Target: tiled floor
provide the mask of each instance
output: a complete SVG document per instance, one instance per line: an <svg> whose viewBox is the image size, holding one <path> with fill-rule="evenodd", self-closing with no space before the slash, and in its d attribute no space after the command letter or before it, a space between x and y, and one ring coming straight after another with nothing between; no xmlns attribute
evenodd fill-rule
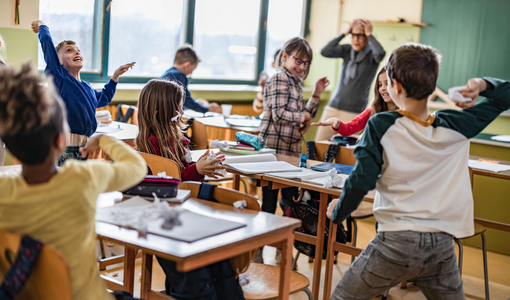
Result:
<svg viewBox="0 0 510 300"><path fill-rule="evenodd" d="M464 245L464 263L463 272L464 288L467 299L484 299L484 286L483 275L482 250ZM489 252L488 255L490 290L491 299L510 299L510 256ZM417 287L412 287L405 289L401 289L396 287L390 290L388 299L400 299L404 300L419 299L426 299ZM365 246L375 234L373 223L359 222L359 229L358 246ZM346 255L338 255L338 264L334 267L333 280L334 285L339 281L342 275L347 269L350 263L350 257ZM313 263L308 263L308 257L301 255L298 261L298 271L311 279L313 271ZM153 289L155 290L164 288L164 275L156 261L154 261L153 284ZM264 254L265 263L271 264L275 264L274 255L276 249L269 247L265 247ZM112 266L105 272L118 279L122 279L122 266ZM305 293L302 292L291 296L290 299L295 300L308 299ZM116 246L110 247L105 245L107 253L114 251L118 254L123 250ZM137 261L136 282L138 283L141 275L140 270L141 261ZM140 284L135 284L135 295L139 295ZM321 278L324 278L324 273L325 267L323 262L322 274ZM320 299L322 299L322 285L321 283Z"/></svg>

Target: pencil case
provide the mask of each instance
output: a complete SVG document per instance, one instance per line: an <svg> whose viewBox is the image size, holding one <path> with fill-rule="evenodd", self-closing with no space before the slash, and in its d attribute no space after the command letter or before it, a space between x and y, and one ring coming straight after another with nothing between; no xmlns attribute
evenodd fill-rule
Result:
<svg viewBox="0 0 510 300"><path fill-rule="evenodd" d="M237 143L253 146L256 150L261 150L264 146L264 139L260 136L247 133L243 132L237 132L236 135L236 139Z"/></svg>
<svg viewBox="0 0 510 300"><path fill-rule="evenodd" d="M178 187L180 179L168 176L146 175L145 179L137 185L123 192L125 194L130 195L134 195L152 197L154 192L159 198L168 198L177 197Z"/></svg>

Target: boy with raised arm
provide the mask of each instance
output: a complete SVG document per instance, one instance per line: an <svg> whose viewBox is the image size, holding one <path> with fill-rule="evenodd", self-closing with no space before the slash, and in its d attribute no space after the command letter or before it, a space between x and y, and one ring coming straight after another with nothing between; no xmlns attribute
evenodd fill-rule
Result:
<svg viewBox="0 0 510 300"><path fill-rule="evenodd" d="M468 164L470 139L479 133L502 112L510 108L510 82L492 78L472 78L460 93L474 100L459 105L463 110L442 110L430 115L428 108L428 97L435 90L439 69L440 56L433 47L417 44L406 44L392 51L387 66L388 92L400 110L380 113L370 118L362 138L354 153L358 161L344 188L341 198L333 200L328 208L328 217L338 224L353 212L369 190L377 189L373 210L379 224L378 233L346 272L332 294L330 299L370 299L405 280L414 282L428 299L465 299L463 285L456 258L453 237L462 238L474 235L473 205ZM479 94L487 98L475 105Z"/></svg>
<svg viewBox="0 0 510 300"><path fill-rule="evenodd" d="M89 83L80 79L80 71L82 68L84 59L79 48L74 41L66 40L59 43L55 48L48 28L42 20L32 21L32 29L35 33L39 33L39 37L46 64L45 74L51 74L52 77L59 94L65 102L68 114L68 120L70 128L70 136L68 146L58 161L59 167L68 158L82 159L81 154L79 152L79 147L85 145L89 137L96 131L97 123L95 116L96 109L108 105L113 98L120 75L124 74L127 70L135 64L134 62L122 66L117 69L108 83L106 84L101 92L96 91Z"/></svg>

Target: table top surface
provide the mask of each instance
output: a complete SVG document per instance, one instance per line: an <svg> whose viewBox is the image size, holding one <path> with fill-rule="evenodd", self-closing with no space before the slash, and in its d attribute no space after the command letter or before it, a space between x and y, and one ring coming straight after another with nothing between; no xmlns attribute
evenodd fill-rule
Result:
<svg viewBox="0 0 510 300"><path fill-rule="evenodd" d="M225 250L242 244L246 241L260 239L274 232L291 231L300 226L301 221L291 218L287 218L263 212L239 209L230 206L202 200L194 199L190 199L179 205L183 208L199 214L245 224L245 227L240 228L196 241L191 243L175 240L165 237L152 234L145 236L140 236L137 231L98 221L96 223L96 233L100 236L128 246L144 249L177 262L195 257L205 252L209 254Z"/></svg>
<svg viewBox="0 0 510 300"><path fill-rule="evenodd" d="M258 126L253 127L247 126L248 127L240 126L233 126L229 124L226 122L224 117L222 116L213 116L215 117L210 117L198 118L194 120L197 121L207 126L220 128L237 130L242 131L253 133L258 133L260 130Z"/></svg>
<svg viewBox="0 0 510 300"><path fill-rule="evenodd" d="M133 124L114 121L110 122L112 123L106 124L109 127L123 129L120 131L115 132L108 134L104 134L110 136L111 136L120 140L134 140L137 136L139 132L139 130L138 126ZM97 134L95 133L94 132L93 136Z"/></svg>

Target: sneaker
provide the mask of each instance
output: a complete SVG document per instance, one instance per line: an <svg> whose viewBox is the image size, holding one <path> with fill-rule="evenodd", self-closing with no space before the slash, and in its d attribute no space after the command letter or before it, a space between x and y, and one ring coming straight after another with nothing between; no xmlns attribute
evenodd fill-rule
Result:
<svg viewBox="0 0 510 300"><path fill-rule="evenodd" d="M276 249L275 257L276 263L281 263L282 254L282 250L280 249Z"/></svg>
<svg viewBox="0 0 510 300"><path fill-rule="evenodd" d="M255 255L254 256L252 260L252 263L258 263L263 264L263 248L258 248Z"/></svg>

